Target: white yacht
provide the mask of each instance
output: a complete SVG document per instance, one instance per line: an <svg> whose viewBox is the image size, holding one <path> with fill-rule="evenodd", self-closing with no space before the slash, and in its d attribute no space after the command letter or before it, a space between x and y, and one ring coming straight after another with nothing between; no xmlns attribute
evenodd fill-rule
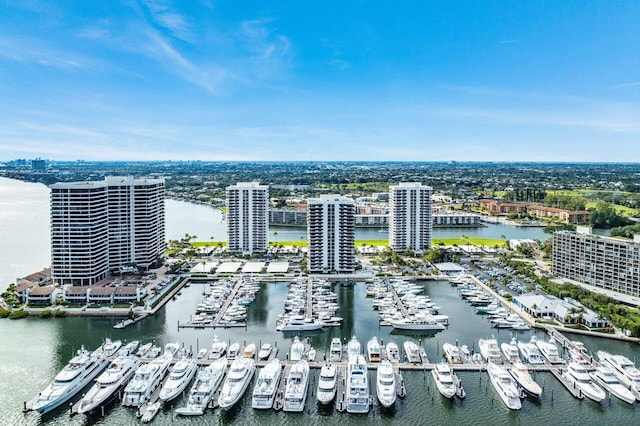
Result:
<svg viewBox="0 0 640 426"><path fill-rule="evenodd" d="M166 403L178 397L187 387L193 378L197 370L197 364L193 359L184 357L174 364L170 371L168 380L163 385L158 398L164 403Z"/></svg>
<svg viewBox="0 0 640 426"><path fill-rule="evenodd" d="M618 379L610 367L602 366L590 373L590 375L594 382L603 387L604 389L623 401L632 404L635 402L636 398L635 394L618 380Z"/></svg>
<svg viewBox="0 0 640 426"><path fill-rule="evenodd" d="M258 359L260 360L264 360L268 359L271 354L273 347L270 343L264 343L261 347L258 353Z"/></svg>
<svg viewBox="0 0 640 426"><path fill-rule="evenodd" d="M335 362L336 361L340 361L342 357L342 344L339 338L336 337L332 339L330 347L329 357L329 361Z"/></svg>
<svg viewBox="0 0 640 426"><path fill-rule="evenodd" d="M52 382L31 401L31 408L40 413L46 413L58 407L62 404L67 401L79 392L107 367L108 363L107 359L101 347L91 352L82 347L61 371L57 374Z"/></svg>
<svg viewBox="0 0 640 426"><path fill-rule="evenodd" d="M140 344L140 342L136 340L134 340L124 345L126 346L122 346L120 350L118 351L118 355L134 355Z"/></svg>
<svg viewBox="0 0 640 426"><path fill-rule="evenodd" d="M148 401L153 393L161 384L168 371L175 352L166 349L163 354L150 362L142 365L137 369L133 378L126 386L122 400L122 405L127 406L140 407Z"/></svg>
<svg viewBox="0 0 640 426"><path fill-rule="evenodd" d="M378 341L377 337L374 336L367 344L367 351L369 359L369 362L380 362L380 345Z"/></svg>
<svg viewBox="0 0 640 426"><path fill-rule="evenodd" d="M595 401L600 402L606 398L606 393L598 386L592 380L587 369L581 364L571 360L568 365L565 376L571 382L582 392L582 394Z"/></svg>
<svg viewBox="0 0 640 426"><path fill-rule="evenodd" d="M452 371L449 365L445 363L437 363L431 371L433 377L437 388L440 393L445 397L451 399L456 395L456 386L454 382L453 377Z"/></svg>
<svg viewBox="0 0 640 426"><path fill-rule="evenodd" d="M252 395L252 408L257 409L269 409L273 407L274 402L278 386L282 372L282 362L277 358L275 358L269 362L260 370Z"/></svg>
<svg viewBox="0 0 640 426"><path fill-rule="evenodd" d="M90 413L107 403L132 377L139 365L139 359L132 355L125 356L120 356L113 360L107 369L97 378L95 383L89 391L83 397L78 408L78 414Z"/></svg>
<svg viewBox="0 0 640 426"><path fill-rule="evenodd" d="M490 339L479 339L479 346L480 352L483 358L488 362L494 363L494 364L502 362L501 353L495 338Z"/></svg>
<svg viewBox="0 0 640 426"><path fill-rule="evenodd" d="M640 401L640 370L635 367L634 363L626 357L621 355L615 355L602 351L598 351L597 355L600 361L610 366L614 373L622 384L628 387L634 393L637 400Z"/></svg>
<svg viewBox="0 0 640 426"><path fill-rule="evenodd" d="M515 362L509 371L511 375L520 387L529 395L536 398L540 398L542 392L542 388L535 382L529 373L528 368L522 362L518 361L519 362Z"/></svg>
<svg viewBox="0 0 640 426"><path fill-rule="evenodd" d="M354 335L348 343L347 348L348 359L349 358L353 357L351 356L356 356L361 354L361 347L360 343Z"/></svg>
<svg viewBox="0 0 640 426"><path fill-rule="evenodd" d="M240 350L240 346L239 342L235 342L229 346L227 354L227 358L230 360L234 360L238 357Z"/></svg>
<svg viewBox="0 0 640 426"><path fill-rule="evenodd" d="M508 408L512 410L519 410L521 407L521 402L518 390L514 380L505 369L491 362L489 362L487 366L487 371L493 386L500 397Z"/></svg>
<svg viewBox="0 0 640 426"><path fill-rule="evenodd" d="M387 360L383 360L378 367L376 381L376 389L377 397L381 405L387 408L393 405L396 399L396 387L395 374L391 363Z"/></svg>
<svg viewBox="0 0 640 426"><path fill-rule="evenodd" d="M320 330L324 325L312 318L308 318L303 316L295 316L288 320L284 320L276 326L276 330L284 332L309 331Z"/></svg>
<svg viewBox="0 0 640 426"><path fill-rule="evenodd" d="M407 361L411 363L421 363L420 352L418 345L412 341L405 341L403 345Z"/></svg>
<svg viewBox="0 0 640 426"><path fill-rule="evenodd" d="M386 348L386 352L388 360L392 362L398 362L400 361L399 350L398 346L395 342L391 341L389 342L388 342L385 348Z"/></svg>
<svg viewBox="0 0 640 426"><path fill-rule="evenodd" d="M175 413L185 416L191 416L202 415L205 411L221 383L224 376L227 370L227 358L220 358L204 369L198 371L194 384L191 388L186 406L177 409Z"/></svg>
<svg viewBox="0 0 640 426"><path fill-rule="evenodd" d="M501 350L508 362L513 363L521 362L520 361L519 353L515 337L513 337L510 343L502 343L500 346Z"/></svg>
<svg viewBox="0 0 640 426"><path fill-rule="evenodd" d="M284 400L283 411L288 412L303 412L308 391L309 377L309 366L306 360L302 359L293 365L286 380L286 386L284 396Z"/></svg>
<svg viewBox="0 0 640 426"><path fill-rule="evenodd" d="M431 315L424 315L422 316L417 316L410 318L406 318L395 320L388 320L389 324L395 329L403 330L424 331L435 331L433 332L441 331L445 329L443 325L439 324Z"/></svg>
<svg viewBox="0 0 640 426"><path fill-rule="evenodd" d="M449 363L454 364L462 364L462 361L459 348L453 344L445 343L443 346L443 352L446 359Z"/></svg>
<svg viewBox="0 0 640 426"><path fill-rule="evenodd" d="M147 354L151 349L153 345L154 344L150 342L140 346L137 351L136 350L135 356L140 357L140 358L146 356Z"/></svg>
<svg viewBox="0 0 640 426"><path fill-rule="evenodd" d="M299 339L296 335L290 349L290 353L289 360L293 362L296 362L302 359L304 352L305 346L304 348L304 343L302 343Z"/></svg>
<svg viewBox="0 0 640 426"><path fill-rule="evenodd" d="M346 379L347 383L346 400L348 413L367 413L369 410L369 398L368 375L367 367L365 359L363 355L349 356L347 371L347 375Z"/></svg>
<svg viewBox="0 0 640 426"><path fill-rule="evenodd" d="M529 342L518 342L517 346L521 353L524 361L532 365L541 365L545 363L536 344L537 339L534 334Z"/></svg>
<svg viewBox="0 0 640 426"><path fill-rule="evenodd" d="M319 377L316 395L319 402L325 405L330 403L335 398L337 387L337 369L335 365L330 364L326 364L322 366Z"/></svg>
<svg viewBox="0 0 640 426"><path fill-rule="evenodd" d="M564 360L560 357L555 343L555 340L552 336L548 342L540 340L536 340L536 344L540 352L544 357L551 364L563 364Z"/></svg>
<svg viewBox="0 0 640 426"><path fill-rule="evenodd" d="M230 409L243 395L252 379L255 372L255 364L253 359L241 357L234 360L230 367L225 381L222 388L218 401L220 407L226 410Z"/></svg>
<svg viewBox="0 0 640 426"><path fill-rule="evenodd" d="M227 342L221 341L218 339L217 335L214 335L212 345L210 349L208 359L218 359L222 357L226 354L227 346Z"/></svg>

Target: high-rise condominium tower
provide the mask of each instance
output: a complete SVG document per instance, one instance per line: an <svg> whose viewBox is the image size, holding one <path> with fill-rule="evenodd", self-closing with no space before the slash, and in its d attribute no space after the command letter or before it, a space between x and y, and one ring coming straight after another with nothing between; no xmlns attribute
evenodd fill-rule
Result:
<svg viewBox="0 0 640 426"><path fill-rule="evenodd" d="M129 266L146 269L165 253L165 235L164 202L165 188L164 179L135 179L131 177L108 177L103 181L94 181L59 183L51 185L52 274L59 284L92 285L105 278L113 271Z"/></svg>
<svg viewBox="0 0 640 426"><path fill-rule="evenodd" d="M307 232L309 272L314 273L352 273L355 269L354 229L355 223L355 202L351 199L335 195L321 195L320 198L313 198L308 200Z"/></svg>
<svg viewBox="0 0 640 426"><path fill-rule="evenodd" d="M420 252L431 248L432 223L432 209L431 200L432 188L416 182L402 182L395 186L391 186L389 193L390 214L389 225L389 246L396 251L405 251L409 249Z"/></svg>
<svg viewBox="0 0 640 426"><path fill-rule="evenodd" d="M241 182L226 188L227 202L227 232L228 250L236 252L241 252L245 254L251 254L255 252L265 252L268 247L267 235L268 227L268 212L269 194L267 185L261 185L257 182Z"/></svg>

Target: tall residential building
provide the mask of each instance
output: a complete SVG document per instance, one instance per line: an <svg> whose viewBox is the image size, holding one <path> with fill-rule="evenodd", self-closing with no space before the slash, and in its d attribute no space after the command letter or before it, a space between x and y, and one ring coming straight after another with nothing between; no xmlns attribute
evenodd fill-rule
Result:
<svg viewBox="0 0 640 426"><path fill-rule="evenodd" d="M590 233L590 228L579 226L578 232L566 231L555 232L553 238L553 272L558 276L578 281L596 287L636 297L640 296L640 239L637 235L632 241L594 235Z"/></svg>
<svg viewBox="0 0 640 426"><path fill-rule="evenodd" d="M432 209L431 200L432 188L417 182L401 182L398 186L390 186L389 197L390 214L389 227L389 246L396 251L403 251L410 249L420 253L431 248L432 223Z"/></svg>
<svg viewBox="0 0 640 426"><path fill-rule="evenodd" d="M313 198L308 200L307 230L308 246L308 259L309 273L352 273L355 269L354 226L355 202L351 199L337 195L321 195L320 198Z"/></svg>
<svg viewBox="0 0 640 426"><path fill-rule="evenodd" d="M261 185L257 182L241 182L226 188L227 208L227 234L228 250L236 252L241 252L245 254L251 254L255 252L265 252L268 247L267 235L269 215L268 211L269 193L267 185Z"/></svg>
<svg viewBox="0 0 640 426"><path fill-rule="evenodd" d="M164 254L165 246L164 198L165 190L164 179L135 179L131 177L108 177L103 181L95 181L60 183L51 185L51 217L52 271L54 279L61 284L92 285L107 277L110 273L132 265L145 270Z"/></svg>

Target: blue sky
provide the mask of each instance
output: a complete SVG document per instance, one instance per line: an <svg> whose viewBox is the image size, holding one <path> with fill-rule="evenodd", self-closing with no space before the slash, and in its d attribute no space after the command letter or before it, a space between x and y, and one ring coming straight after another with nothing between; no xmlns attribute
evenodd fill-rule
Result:
<svg viewBox="0 0 640 426"><path fill-rule="evenodd" d="M218 1L120 0L98 1L0 0L0 160L23 158L133 160L191 159L214 160L311 160L640 161L640 2L634 1L314 1Z"/></svg>

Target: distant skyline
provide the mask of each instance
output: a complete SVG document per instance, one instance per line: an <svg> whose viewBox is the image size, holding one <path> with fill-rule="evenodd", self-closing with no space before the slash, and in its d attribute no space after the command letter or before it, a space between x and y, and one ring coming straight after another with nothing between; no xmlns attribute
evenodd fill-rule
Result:
<svg viewBox="0 0 640 426"><path fill-rule="evenodd" d="M640 162L640 30L640 1L466 1L240 2L140 0L87 1L0 0L0 161L38 157L61 160L341 161L452 161Z"/></svg>

